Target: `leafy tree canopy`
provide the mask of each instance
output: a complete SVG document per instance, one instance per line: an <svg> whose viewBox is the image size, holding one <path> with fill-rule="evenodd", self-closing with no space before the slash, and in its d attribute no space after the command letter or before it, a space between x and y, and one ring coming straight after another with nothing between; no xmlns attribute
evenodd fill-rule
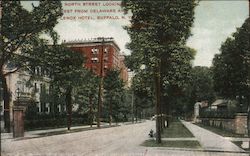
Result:
<svg viewBox="0 0 250 156"><path fill-rule="evenodd" d="M214 75L215 89L219 95L228 98L234 98L239 95L242 96L249 97L250 81L250 45L249 41L250 29L249 22L250 24L250 19L248 18L241 27L237 29L237 31L223 43L220 50L221 54L216 55L213 61L213 69Z"/></svg>

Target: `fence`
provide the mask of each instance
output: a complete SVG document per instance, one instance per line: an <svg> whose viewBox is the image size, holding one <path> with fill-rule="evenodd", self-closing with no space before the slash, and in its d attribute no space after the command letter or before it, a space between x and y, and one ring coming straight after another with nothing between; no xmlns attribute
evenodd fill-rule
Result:
<svg viewBox="0 0 250 156"><path fill-rule="evenodd" d="M202 124L215 127L229 131L230 131L237 134L242 134L246 135L247 133L247 113L238 113L226 111L208 111L206 112L201 112L200 116L199 117L199 122L203 123Z"/></svg>

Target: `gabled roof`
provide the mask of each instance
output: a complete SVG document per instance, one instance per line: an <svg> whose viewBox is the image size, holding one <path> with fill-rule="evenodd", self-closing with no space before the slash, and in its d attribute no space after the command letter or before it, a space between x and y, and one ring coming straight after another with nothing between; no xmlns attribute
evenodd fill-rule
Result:
<svg viewBox="0 0 250 156"><path fill-rule="evenodd" d="M215 106L221 106L224 105L222 106L227 105L227 100L222 99L218 99L215 101L210 105Z"/></svg>

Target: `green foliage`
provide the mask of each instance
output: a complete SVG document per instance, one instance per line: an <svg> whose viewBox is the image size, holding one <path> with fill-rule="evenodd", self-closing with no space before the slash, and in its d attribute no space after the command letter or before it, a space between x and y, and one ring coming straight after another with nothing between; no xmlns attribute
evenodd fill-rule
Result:
<svg viewBox="0 0 250 156"><path fill-rule="evenodd" d="M90 97L92 101L93 114L93 112L96 112L97 105L97 101L99 78L91 71L86 69L84 78L79 85L75 87L74 96L73 100L74 99L73 103L77 104L79 105L78 112L80 113L84 113L88 112L91 113L90 110Z"/></svg>
<svg viewBox="0 0 250 156"><path fill-rule="evenodd" d="M171 92L171 88L175 88L176 89L172 90L176 95L180 95L182 91L187 85L187 84L191 78L191 71L192 67L191 60L193 60L196 53L196 51L195 50L185 46L179 45L170 45L167 50L171 52L161 58L165 61L162 61L162 74L163 84L166 91L167 93L169 89Z"/></svg>
<svg viewBox="0 0 250 156"><path fill-rule="evenodd" d="M3 87L4 92L3 96L4 102L4 108L9 109L11 97L11 95L8 90L9 86L6 82L6 76L7 76L20 70L29 68L29 64L36 61L33 57L35 56L33 48L35 43L44 42L41 38L40 40L41 34L52 34L54 26L57 24L57 19L62 16L62 7L60 1L52 1L46 0L40 1L38 7L33 7L32 11L28 11L23 8L20 1L19 0L15 1L1 1L1 19L0 23L1 27L0 43L1 41L0 56L0 75ZM10 116L8 111L4 111L5 128L10 132Z"/></svg>
<svg viewBox="0 0 250 156"><path fill-rule="evenodd" d="M26 67L28 62L33 61L32 57L33 53L32 48L34 41L39 41L39 36L44 33L53 32L53 27L57 24L57 20L62 14L62 7L60 1L55 1L51 2L51 1L46 0L40 2L38 6L33 8L30 12L24 9L19 1L2 1L1 5L3 9L2 11L1 28L1 40L3 43L1 50L1 57L0 64L2 69L7 64L12 63L16 69L16 70L10 72L13 72L19 69L23 67ZM1 69L1 72L6 74L8 73L4 73ZM16 51L20 51L17 53Z"/></svg>
<svg viewBox="0 0 250 156"><path fill-rule="evenodd" d="M186 39L190 36L190 28L192 25L194 18L194 7L196 6L196 2L194 0L173 2L167 1L140 1L124 0L123 2L125 10L130 10L133 14L131 21L131 26L125 28L128 32L131 38L131 43L127 44L128 48L132 50L131 58L133 63L132 68L134 71L134 68L138 69L142 63L150 67L154 66L157 61L157 59L171 52L167 51L169 45L174 44L185 43Z"/></svg>
<svg viewBox="0 0 250 156"><path fill-rule="evenodd" d="M105 102L108 107L107 108L109 111L109 115L112 115L115 119L117 121L119 113L120 113L123 108L123 95L125 90L124 89L124 84L122 80L119 75L119 71L115 70L109 70L106 75L104 79L104 83L105 95L106 102Z"/></svg>
<svg viewBox="0 0 250 156"><path fill-rule="evenodd" d="M192 69L192 77L189 85L187 89L187 90L189 93L189 94L190 101L193 105L195 102L208 101L210 104L215 98L213 87L213 74L210 68L206 67L197 66Z"/></svg>
<svg viewBox="0 0 250 156"><path fill-rule="evenodd" d="M220 50L221 54L216 55L213 61L213 69L214 75L215 89L219 95L224 97L233 99L237 96L243 96L249 99L250 95L250 57L250 45L249 40L250 32L249 27L250 21L249 17L240 28L238 28L236 32L223 43Z"/></svg>
<svg viewBox="0 0 250 156"><path fill-rule="evenodd" d="M27 113L26 111L25 124L25 128L29 130L39 129L54 128L61 127L65 127L67 122L67 115L65 114L32 114L32 117L30 113L31 110L30 109ZM79 125L88 124L87 115L88 114L77 114L73 113L72 116L72 124L75 125Z"/></svg>
<svg viewBox="0 0 250 156"><path fill-rule="evenodd" d="M178 99L182 93L190 77L190 71L192 66L191 62L194 58L195 50L185 46L187 38L191 35L190 30L194 20L194 9L197 4L195 0L167 1L152 1L146 0L142 1L132 0L123 0L123 6L125 11L131 11L132 13L131 25L125 28L130 36L131 42L127 44L127 48L131 50L131 56L126 56L126 65L137 74L133 80L133 89L138 98L142 101L146 99L143 97L153 100L154 90L156 95L157 89L155 76L160 78L161 101L162 105L162 112L169 108L170 102L176 104ZM143 63L147 68L142 72L140 68Z"/></svg>

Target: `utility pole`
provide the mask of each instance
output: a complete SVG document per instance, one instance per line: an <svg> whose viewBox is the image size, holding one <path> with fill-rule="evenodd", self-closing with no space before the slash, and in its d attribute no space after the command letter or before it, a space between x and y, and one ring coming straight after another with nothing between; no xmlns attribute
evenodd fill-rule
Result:
<svg viewBox="0 0 250 156"><path fill-rule="evenodd" d="M250 94L249 92L246 96L247 104L247 133L249 139L250 136ZM250 0L248 0L249 10L249 17L247 18L250 18ZM250 139L248 143L248 148L250 148Z"/></svg>
<svg viewBox="0 0 250 156"><path fill-rule="evenodd" d="M100 74L99 72L100 79L99 84L98 101L98 105L97 122L97 127L100 128L100 120L102 112L103 100L103 87L104 71L104 46L105 40L110 40L114 39L112 37L108 38L103 37L99 37L96 39L101 40L101 51L99 59L100 59Z"/></svg>
<svg viewBox="0 0 250 156"><path fill-rule="evenodd" d="M132 89L132 100L131 104L132 112L132 123L134 123L134 91Z"/></svg>
<svg viewBox="0 0 250 156"><path fill-rule="evenodd" d="M100 80L99 85L98 100L98 107L97 122L97 127L100 128L100 125L101 111L103 103L103 58L104 58L103 54L104 56L103 51L104 41L104 37L100 37L102 38L97 38L102 40L102 44L101 42L102 46L100 55L99 59L100 57L100 74L99 72Z"/></svg>

